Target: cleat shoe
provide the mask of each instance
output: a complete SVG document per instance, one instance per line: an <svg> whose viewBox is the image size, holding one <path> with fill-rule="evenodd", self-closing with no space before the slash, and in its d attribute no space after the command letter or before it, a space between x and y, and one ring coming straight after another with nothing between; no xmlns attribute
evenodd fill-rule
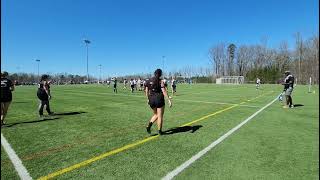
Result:
<svg viewBox="0 0 320 180"><path fill-rule="evenodd" d="M161 131L163 130L158 130L158 134L160 135L164 135L165 134Z"/></svg>
<svg viewBox="0 0 320 180"><path fill-rule="evenodd" d="M147 126L149 127L146 127L147 133L150 134L151 134L151 127Z"/></svg>

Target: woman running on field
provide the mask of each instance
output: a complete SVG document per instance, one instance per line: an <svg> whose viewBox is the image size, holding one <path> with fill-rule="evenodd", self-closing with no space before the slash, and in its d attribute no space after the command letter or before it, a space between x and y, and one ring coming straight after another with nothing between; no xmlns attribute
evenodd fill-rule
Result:
<svg viewBox="0 0 320 180"><path fill-rule="evenodd" d="M146 84L146 90L145 92L148 99L148 103L153 111L153 115L150 120L146 128L147 131L150 135L151 131L151 127L154 122L157 121L159 135L163 135L162 128L164 111L165 107L165 103L164 96L168 99L169 105L170 108L172 105L171 100L168 96L164 83L160 78L162 75L162 71L161 69L157 69L154 73L154 77L151 78Z"/></svg>

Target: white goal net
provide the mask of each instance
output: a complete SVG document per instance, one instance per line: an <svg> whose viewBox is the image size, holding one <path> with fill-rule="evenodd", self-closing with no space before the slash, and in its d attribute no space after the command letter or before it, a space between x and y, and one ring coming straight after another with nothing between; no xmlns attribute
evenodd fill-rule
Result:
<svg viewBox="0 0 320 180"><path fill-rule="evenodd" d="M244 82L244 77L242 76L224 76L216 79L216 84L243 84Z"/></svg>

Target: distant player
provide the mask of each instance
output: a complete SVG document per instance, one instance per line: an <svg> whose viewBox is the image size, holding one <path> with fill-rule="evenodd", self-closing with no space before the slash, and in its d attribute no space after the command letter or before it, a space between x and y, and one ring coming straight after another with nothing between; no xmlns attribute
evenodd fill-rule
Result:
<svg viewBox="0 0 320 180"><path fill-rule="evenodd" d="M117 92L117 80L115 76L113 79L114 84L113 86L113 90L116 94Z"/></svg>
<svg viewBox="0 0 320 180"><path fill-rule="evenodd" d="M137 80L135 79L133 80L134 84L134 87L136 91L138 90L137 87Z"/></svg>
<svg viewBox="0 0 320 180"><path fill-rule="evenodd" d="M172 96L176 93L176 81L174 77L173 76L171 82Z"/></svg>
<svg viewBox="0 0 320 180"><path fill-rule="evenodd" d="M284 86L284 90L285 94L284 92L286 99L286 104L282 107L285 108L293 108L294 106L292 102L292 98L291 96L293 89L294 83L294 79L293 75L291 75L290 71L285 71L285 76L286 76L283 83L282 83Z"/></svg>
<svg viewBox="0 0 320 180"><path fill-rule="evenodd" d="M150 135L151 131L151 127L154 122L157 121L159 135L163 135L162 128L164 111L165 103L164 97L168 98L169 106L170 108L172 105L171 100L168 96L166 88L164 87L164 83L160 78L162 75L162 71L161 69L157 69L154 73L154 77L147 81L145 95L146 95L148 99L148 103L153 111L153 115L150 120L146 128L147 131Z"/></svg>
<svg viewBox="0 0 320 180"><path fill-rule="evenodd" d="M146 85L147 80L150 80L148 79L147 79L145 80L143 80L143 90L145 93Z"/></svg>
<svg viewBox="0 0 320 180"><path fill-rule="evenodd" d="M256 81L256 89L259 89L260 88L260 84L261 82L259 78L257 78Z"/></svg>
<svg viewBox="0 0 320 180"><path fill-rule="evenodd" d="M134 91L135 86L134 88L135 85L134 84L134 80L132 78L130 81L131 92L133 93Z"/></svg>
<svg viewBox="0 0 320 180"><path fill-rule="evenodd" d="M43 112L44 106L49 115L52 115L53 113L50 109L49 100L51 100L50 83L50 81L48 81L49 77L48 75L42 75L41 77L41 81L39 82L38 87L37 96L40 101L39 100L39 104L40 102L38 110L39 112L39 117L42 118L43 118Z"/></svg>
<svg viewBox="0 0 320 180"><path fill-rule="evenodd" d="M5 124L5 118L7 114L7 112L11 102L12 102L12 91L14 91L14 85L11 80L7 78L8 74L7 72L3 72L2 74L1 72L1 126Z"/></svg>
<svg viewBox="0 0 320 180"><path fill-rule="evenodd" d="M139 91L142 91L143 89L143 80L139 79L140 80L139 87Z"/></svg>
<svg viewBox="0 0 320 180"><path fill-rule="evenodd" d="M140 77L137 81L137 86L139 86L138 90L141 91L140 85L141 81Z"/></svg>
<svg viewBox="0 0 320 180"><path fill-rule="evenodd" d="M128 84L127 79L124 79L123 84L124 85L123 89L127 89L127 82Z"/></svg>
<svg viewBox="0 0 320 180"><path fill-rule="evenodd" d="M108 79L107 82L107 87L109 88L111 83Z"/></svg>
<svg viewBox="0 0 320 180"><path fill-rule="evenodd" d="M168 88L168 83L166 79L167 78L163 78L163 80L162 80L166 89Z"/></svg>

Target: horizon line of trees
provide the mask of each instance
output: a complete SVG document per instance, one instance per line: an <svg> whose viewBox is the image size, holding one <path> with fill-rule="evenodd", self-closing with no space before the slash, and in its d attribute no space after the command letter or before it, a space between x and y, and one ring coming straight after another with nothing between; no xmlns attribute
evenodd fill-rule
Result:
<svg viewBox="0 0 320 180"><path fill-rule="evenodd" d="M211 47L208 51L209 64L205 67L196 67L187 65L177 70L164 71L164 77L170 80L172 76L181 81L188 79L198 83L214 83L216 78L224 76L244 76L245 82L254 82L257 77L261 79L263 83L278 83L280 79L284 78L284 71L290 70L296 79L298 84L308 84L310 76L312 79L312 84L319 84L319 35L314 35L307 39L303 39L299 32L294 35L295 41L295 47L291 50L290 50L286 41L282 41L278 48L269 48L267 45L267 38L263 39L259 44L247 45L243 44L237 45L233 43L219 43ZM52 80L57 84L81 84L86 82L87 78L85 75L76 75L65 73L59 73L55 74L49 74ZM33 84L39 82L39 77L32 73L15 73L9 74L9 78L16 81L20 84ZM139 78L144 79L152 77L153 73L143 73L139 74L125 75L117 77L120 82L124 79L130 80ZM101 79L91 76L89 78L90 82L103 82L112 78L110 77Z"/></svg>

